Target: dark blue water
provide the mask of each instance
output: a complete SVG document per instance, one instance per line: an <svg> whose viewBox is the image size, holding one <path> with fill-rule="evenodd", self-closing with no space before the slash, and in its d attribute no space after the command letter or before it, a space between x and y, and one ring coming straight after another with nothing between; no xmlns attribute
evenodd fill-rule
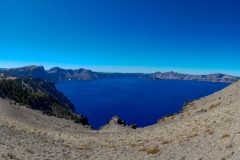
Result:
<svg viewBox="0 0 240 160"><path fill-rule="evenodd" d="M84 81L69 81L65 84L60 82L61 83L56 84L57 89L61 91L74 103L77 113L81 114L87 117L91 125L96 129L103 125L105 125L108 120L115 115L126 121L126 124L135 123L140 127L154 124L159 118L168 114L172 114L177 112L181 109L184 102L206 96L220 90L230 84L226 83L217 83L193 81L169 80L163 80L155 81L143 79L100 79L102 80Z"/></svg>

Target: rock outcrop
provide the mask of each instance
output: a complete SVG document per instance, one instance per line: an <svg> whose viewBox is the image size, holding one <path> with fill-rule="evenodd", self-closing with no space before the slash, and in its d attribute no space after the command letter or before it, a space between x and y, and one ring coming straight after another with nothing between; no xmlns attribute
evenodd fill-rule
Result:
<svg viewBox="0 0 240 160"><path fill-rule="evenodd" d="M133 123L132 124L131 123L129 127L133 129L137 129L137 125Z"/></svg>
<svg viewBox="0 0 240 160"><path fill-rule="evenodd" d="M109 124L116 124L126 126L126 125L125 121L121 120L118 116L113 116L115 117L112 117L108 123Z"/></svg>
<svg viewBox="0 0 240 160"><path fill-rule="evenodd" d="M118 117L119 116L115 116L113 117L109 120L105 126L102 126L98 129L101 130L106 130L108 131L113 130L114 127L114 130L122 130L124 128L136 129L137 127L137 125L133 123L128 126L125 121Z"/></svg>

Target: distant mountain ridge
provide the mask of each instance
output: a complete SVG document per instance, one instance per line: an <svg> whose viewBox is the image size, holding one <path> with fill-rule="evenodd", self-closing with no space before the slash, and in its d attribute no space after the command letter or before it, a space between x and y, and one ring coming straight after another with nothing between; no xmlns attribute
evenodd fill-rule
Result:
<svg viewBox="0 0 240 160"><path fill-rule="evenodd" d="M161 73L163 72L149 73L112 73L96 72L89 70L81 68L79 69L64 69L57 67L52 68L49 70L45 70L43 66L39 66L31 65L33 66L29 66L17 68L13 68L7 69L0 71L0 73L7 75L19 77L26 77L41 78L45 80L54 82L72 80L92 80L110 78L143 78L153 80L165 79L182 80L208 81L211 82L224 82L231 83L235 82L240 79L240 78L224 74L219 73L204 75L195 75L185 74L174 72L169 72Z"/></svg>
<svg viewBox="0 0 240 160"><path fill-rule="evenodd" d="M157 72L151 75L151 78L168 79L185 80L192 80L201 81L218 82L225 82L232 83L238 81L240 78L224 74L219 73L204 75L197 75L183 74L170 71L172 72L160 73L162 72Z"/></svg>

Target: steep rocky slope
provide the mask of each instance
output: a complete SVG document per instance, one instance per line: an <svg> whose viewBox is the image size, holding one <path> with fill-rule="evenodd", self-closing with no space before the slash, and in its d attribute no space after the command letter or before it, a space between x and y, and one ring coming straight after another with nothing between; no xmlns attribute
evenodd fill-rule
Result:
<svg viewBox="0 0 240 160"><path fill-rule="evenodd" d="M239 143L240 137L240 127L239 123L240 109L240 80L224 89L211 95L185 103L183 110L178 114L162 118L154 125L133 130L119 125L119 130L115 124L115 129L99 131L88 130L88 128L84 129L82 125L77 125L70 121L49 116L43 115L38 111L32 110L22 106L10 105L6 100L0 99L0 155L2 159L26 159L97 159L101 160L120 159L133 159L137 160L142 159L150 160L152 159L201 160L225 160L229 159L238 160L240 157L240 147Z"/></svg>
<svg viewBox="0 0 240 160"><path fill-rule="evenodd" d="M89 125L88 122L87 118L83 117L84 116L74 114L74 105L60 92L55 88L55 84L41 79L27 78L18 78L13 80L5 79L0 80L0 97L13 101L14 102L9 102L21 106L19 105L23 105L29 108L42 111L43 114L48 114L46 115L52 116L52 115L60 118L71 119L78 123L81 123L85 125Z"/></svg>
<svg viewBox="0 0 240 160"><path fill-rule="evenodd" d="M169 72L163 73L159 72L146 74L144 73L110 73L98 72L94 72L90 70L82 69L82 68L74 70L72 69L62 69L58 67L51 68L50 70L45 70L43 66L36 66L32 65L34 66L29 66L18 68L13 68L0 71L0 73L10 76L25 77L29 77L40 78L45 80L54 82L70 80L93 80L97 79L114 78L142 78L154 80L164 79L185 80L210 81L208 82L224 82L231 83L236 81L240 78L232 76L218 73L214 74L204 75L194 75L184 74L173 72Z"/></svg>

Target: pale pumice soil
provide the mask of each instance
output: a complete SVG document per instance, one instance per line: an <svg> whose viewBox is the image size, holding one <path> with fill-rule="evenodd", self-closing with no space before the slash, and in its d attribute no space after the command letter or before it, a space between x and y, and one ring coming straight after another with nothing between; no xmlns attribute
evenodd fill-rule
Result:
<svg viewBox="0 0 240 160"><path fill-rule="evenodd" d="M84 159L97 160L113 160L117 159L126 160L139 160L143 159L149 160L153 159L162 160L222 160L232 159L236 160L240 160L240 81L239 81L222 90L211 95L192 102L185 106L184 112L164 119L163 121L151 126L134 130L113 124L106 126L101 130L97 131L68 120L47 116L38 111L29 109L23 106L10 105L8 100L0 99L0 160L8 159L31 160L65 160L80 160ZM201 110L205 110L199 113L195 113Z"/></svg>

